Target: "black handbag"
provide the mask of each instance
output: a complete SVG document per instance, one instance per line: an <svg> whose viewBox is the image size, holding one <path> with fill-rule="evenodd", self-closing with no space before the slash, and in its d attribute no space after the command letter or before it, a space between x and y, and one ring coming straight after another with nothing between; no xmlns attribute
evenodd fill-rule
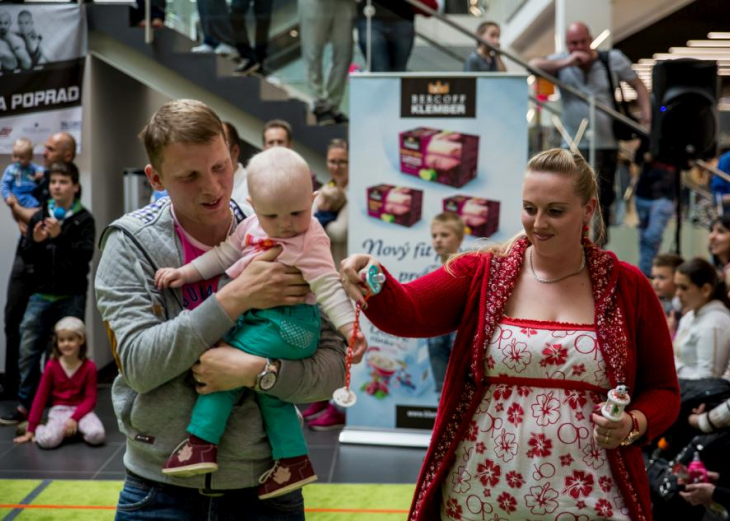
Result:
<svg viewBox="0 0 730 521"><path fill-rule="evenodd" d="M730 399L730 381L720 378L704 378L695 380L679 379L682 410L690 410L704 403L706 407L707 412L716 406Z"/></svg>
<svg viewBox="0 0 730 521"><path fill-rule="evenodd" d="M605 51L598 51L598 55L599 59L606 69L610 91L610 96L615 110L630 119L638 123L638 120L630 114L627 103L624 96L620 81L618 87L621 98L620 102L616 100L615 91L616 91L609 63L609 53ZM625 141L636 139L640 136L637 131L620 120L612 118L612 126L613 134L616 140Z"/></svg>
<svg viewBox="0 0 730 521"><path fill-rule="evenodd" d="M695 451L701 452L710 445L717 442L721 443L727 433L721 433L702 434L694 436L690 442L680 450L674 458L670 460L660 457L660 452L656 449L650 458L644 453L645 466L652 495L669 502L676 496L679 490L678 477L674 472L676 465L688 466L693 458ZM711 454L714 449L710 449Z"/></svg>

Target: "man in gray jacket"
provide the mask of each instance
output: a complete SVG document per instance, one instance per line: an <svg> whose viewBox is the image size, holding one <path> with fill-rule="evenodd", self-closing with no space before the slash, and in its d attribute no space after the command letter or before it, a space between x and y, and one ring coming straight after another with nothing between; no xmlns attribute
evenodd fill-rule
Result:
<svg viewBox="0 0 730 521"><path fill-rule="evenodd" d="M186 428L197 394L244 387L267 393L286 401L299 403L327 399L344 381L344 342L330 326L323 325L320 347L312 358L296 361L264 359L221 344L220 339L233 327L238 316L249 309L302 303L309 289L298 271L274 261L281 249L275 248L258 257L237 279L229 280L225 276L172 290L157 290L153 280L158 267L183 265L225 239L245 216L230 199L233 181L233 168L219 117L203 103L180 99L161 106L141 133L150 161L145 171L155 189L168 191L169 196L117 220L109 226L102 236L102 255L96 276L96 297L120 372L114 383L112 395L119 426L128 439L124 459L128 474L118 505L117 520L162 519L197 519L294 520L305 519L301 490L261 502L256 493L259 477L272 466L271 452L254 392L245 388L230 418L218 452L218 472L189 478L168 478L161 471L167 457L187 435Z"/></svg>

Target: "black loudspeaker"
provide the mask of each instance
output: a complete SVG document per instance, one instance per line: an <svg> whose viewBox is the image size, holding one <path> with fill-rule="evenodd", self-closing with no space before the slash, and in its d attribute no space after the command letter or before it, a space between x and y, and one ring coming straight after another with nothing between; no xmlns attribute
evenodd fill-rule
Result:
<svg viewBox="0 0 730 521"><path fill-rule="evenodd" d="M717 148L718 120L717 107L719 92L719 84L716 62L691 59L659 61L653 68L652 83L653 92L652 99L651 154L657 160L678 165L685 165L691 159L708 159L714 157Z"/></svg>

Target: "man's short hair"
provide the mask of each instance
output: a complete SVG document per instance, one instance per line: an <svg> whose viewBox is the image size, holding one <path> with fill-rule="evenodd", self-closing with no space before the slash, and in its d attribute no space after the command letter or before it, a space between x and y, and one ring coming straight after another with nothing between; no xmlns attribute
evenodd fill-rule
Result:
<svg viewBox="0 0 730 521"><path fill-rule="evenodd" d="M434 217L431 222L432 226L437 223L451 228L459 240L463 240L465 232L465 225L461 218L455 212L442 212Z"/></svg>
<svg viewBox="0 0 730 521"><path fill-rule="evenodd" d="M56 162L51 164L48 170L49 174L49 177L55 174L71 178L72 184L79 185L80 179L78 168L76 166L73 162Z"/></svg>
<svg viewBox="0 0 730 521"><path fill-rule="evenodd" d="M224 133L229 149L236 145L240 147L240 137L238 132L235 126L231 122L223 122Z"/></svg>
<svg viewBox="0 0 730 521"><path fill-rule="evenodd" d="M498 28L499 28L499 24L493 21L487 21L480 23L478 27L477 26L476 34L479 36L483 35L487 31L490 26L494 26Z"/></svg>
<svg viewBox="0 0 730 521"><path fill-rule="evenodd" d="M33 155L33 143L29 139L25 138L18 138L14 143L12 149L13 154L23 157L28 157Z"/></svg>
<svg viewBox="0 0 730 521"><path fill-rule="evenodd" d="M17 16L19 18L22 16L26 16L32 19L32 14L27 10L23 10L19 12Z"/></svg>
<svg viewBox="0 0 730 521"><path fill-rule="evenodd" d="M262 133L262 140L265 144L265 135L268 130L274 128L280 128L284 130L286 134L287 140L290 144L292 141L292 130L291 126L287 121L280 119L274 119L265 123Z"/></svg>
<svg viewBox="0 0 730 521"><path fill-rule="evenodd" d="M212 109L200 101L188 99L181 99L168 102L158 109L152 116L139 135L144 143L150 163L160 173L163 160L163 151L167 146L179 143L200 145L209 143L218 135L225 137L223 125L220 119Z"/></svg>
<svg viewBox="0 0 730 521"><path fill-rule="evenodd" d="M673 253L662 253L655 256L652 262L652 266L657 267L668 267L672 269L672 272L675 272L678 266L682 264L685 260L680 256Z"/></svg>

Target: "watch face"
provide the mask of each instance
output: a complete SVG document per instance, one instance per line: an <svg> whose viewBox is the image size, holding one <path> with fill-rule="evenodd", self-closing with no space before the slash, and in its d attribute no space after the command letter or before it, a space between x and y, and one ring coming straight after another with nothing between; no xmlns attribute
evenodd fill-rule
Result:
<svg viewBox="0 0 730 521"><path fill-rule="evenodd" d="M274 372L268 372L262 376L260 380L259 387L263 390L268 390L272 388L276 382L277 378L277 374Z"/></svg>

